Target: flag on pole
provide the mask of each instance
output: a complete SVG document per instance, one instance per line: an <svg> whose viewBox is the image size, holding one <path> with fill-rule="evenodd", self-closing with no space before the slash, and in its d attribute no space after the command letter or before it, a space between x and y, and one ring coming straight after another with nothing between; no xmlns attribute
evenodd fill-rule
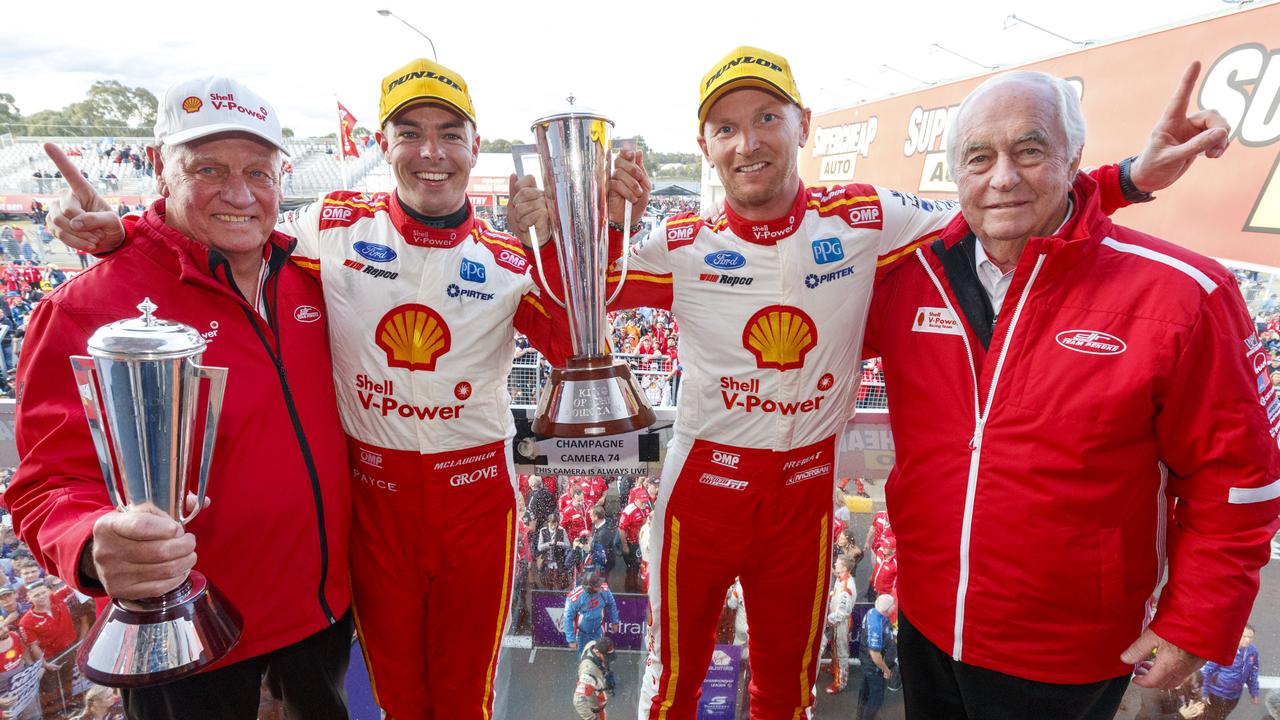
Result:
<svg viewBox="0 0 1280 720"><path fill-rule="evenodd" d="M338 111L340 126L340 130L338 134L341 147L341 157L359 157L359 153L357 145L354 140L352 133L356 125L356 118L338 101Z"/></svg>

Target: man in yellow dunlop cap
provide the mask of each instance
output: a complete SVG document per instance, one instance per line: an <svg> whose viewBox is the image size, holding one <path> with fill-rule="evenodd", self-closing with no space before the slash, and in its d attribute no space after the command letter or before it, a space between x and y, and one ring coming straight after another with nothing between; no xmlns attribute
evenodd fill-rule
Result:
<svg viewBox="0 0 1280 720"><path fill-rule="evenodd" d="M568 333L548 331L566 324L553 304L540 301L519 242L477 219L465 192L480 146L472 101L461 75L436 63L418 58L382 80L378 139L396 180L394 193L330 192L314 205L282 215L278 229L297 238L293 261L315 272L322 281L334 358L334 377L353 481L352 580L356 618L377 702L395 720L435 718L466 720L491 717L496 669L508 611L517 527L515 483L510 444L515 431L506 386L517 329L554 362L561 362L568 348ZM63 235L100 253L115 241L108 237L77 238Z"/></svg>
<svg viewBox="0 0 1280 720"><path fill-rule="evenodd" d="M679 320L685 376L652 523L655 531L645 553L651 564L649 657L641 694L639 718L693 719L726 591L737 575L751 607L751 716L758 719L803 718L811 707L830 579L834 486L839 435L852 415L860 376L860 352L876 266L930 242L955 213L955 203L932 201L866 184L809 188L798 179L797 154L809 135L810 119L786 59L764 50L741 46L716 63L701 81L698 144L724 184L727 197L723 217L710 223L691 213L670 218L630 249L630 273L614 309L641 306L670 308ZM1194 151L1152 153L1168 163L1157 172L1140 159L1141 177L1122 176L1117 165L1096 170L1112 210L1125 203L1123 182L1151 191L1172 183ZM546 199L533 187L522 187L509 209L510 226L519 234L532 224L545 231ZM614 232L610 251L621 253L622 233Z"/></svg>

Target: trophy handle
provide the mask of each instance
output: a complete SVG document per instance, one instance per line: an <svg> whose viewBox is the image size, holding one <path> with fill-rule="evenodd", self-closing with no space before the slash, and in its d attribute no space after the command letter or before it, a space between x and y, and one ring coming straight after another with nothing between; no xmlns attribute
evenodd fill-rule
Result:
<svg viewBox="0 0 1280 720"><path fill-rule="evenodd" d="M545 292L559 307L566 308L565 303L554 294L547 283L540 259L541 244L535 228L531 226L529 230L533 249L533 260L541 286L540 290ZM513 161L517 177L522 178L526 175L524 168L524 158L528 156L535 156L537 151L537 144L519 144L511 147Z"/></svg>
<svg viewBox="0 0 1280 720"><path fill-rule="evenodd" d="M631 226L632 208L632 202L626 201L624 209L623 235L624 235L622 246L621 264L619 281L614 291L606 301L605 304L606 309L619 295L625 283L627 277L628 269L630 239L629 232Z"/></svg>
<svg viewBox="0 0 1280 720"><path fill-rule="evenodd" d="M116 472L110 442L103 424L105 414L101 406L101 395L98 388L98 378L93 359L88 356L69 356L73 373L83 405L100 466L111 502L118 510L127 510L126 503L122 501L123 493L119 486L120 480Z"/></svg>
<svg viewBox="0 0 1280 720"><path fill-rule="evenodd" d="M184 500L180 509L178 521L185 525L198 515L204 504L217 430L225 389L227 368L204 366L192 363L192 370L199 380L207 380L209 384L199 470L196 502L192 511L187 514Z"/></svg>
<svg viewBox="0 0 1280 720"><path fill-rule="evenodd" d="M558 297L554 293L548 285L540 258L541 244L540 244L536 228L531 226L529 229L530 236L533 246L534 265L535 265L541 285L541 289L561 308L566 308L565 303Z"/></svg>

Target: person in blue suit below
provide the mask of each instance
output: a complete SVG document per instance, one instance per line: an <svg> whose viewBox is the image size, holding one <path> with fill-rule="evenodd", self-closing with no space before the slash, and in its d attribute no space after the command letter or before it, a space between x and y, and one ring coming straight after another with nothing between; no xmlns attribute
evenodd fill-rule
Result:
<svg viewBox="0 0 1280 720"><path fill-rule="evenodd" d="M592 572L584 574L579 585L567 596L563 620L565 639L569 646L575 648L580 655L584 647L589 643L603 637L606 621L611 628L618 626L619 618L616 602L608 587L597 573Z"/></svg>

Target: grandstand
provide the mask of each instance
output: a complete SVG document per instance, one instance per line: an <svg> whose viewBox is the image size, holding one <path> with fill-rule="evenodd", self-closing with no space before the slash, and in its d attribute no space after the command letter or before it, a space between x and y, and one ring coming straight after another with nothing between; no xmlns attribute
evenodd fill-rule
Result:
<svg viewBox="0 0 1280 720"><path fill-rule="evenodd" d="M131 154L154 142L152 138L87 137L81 138L55 137L18 137L0 134L0 194L39 197L53 195L66 184L55 176L56 169L41 147L46 142L55 142L103 195L149 198L155 195L155 182L143 155L140 169L131 162L116 162L127 147ZM360 158L348 158L344 168L332 140L320 138L287 140L293 171L282 180L285 194L289 198L311 199L320 193L342 188L344 171L347 176L346 187L363 188L369 170L386 167L380 149L375 145L362 149ZM370 189L386 189L392 184L384 171L384 181L376 183ZM21 203L23 212L29 206L30 198Z"/></svg>

